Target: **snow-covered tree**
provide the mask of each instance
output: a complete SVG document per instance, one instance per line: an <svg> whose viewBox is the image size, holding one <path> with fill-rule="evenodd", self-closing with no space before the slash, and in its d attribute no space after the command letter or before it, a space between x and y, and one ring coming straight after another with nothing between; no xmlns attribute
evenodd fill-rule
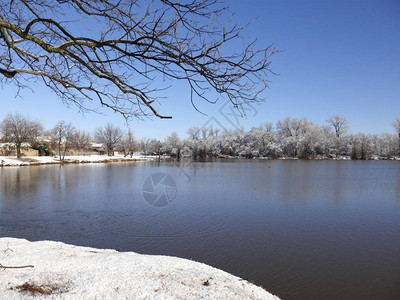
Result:
<svg viewBox="0 0 400 300"><path fill-rule="evenodd" d="M337 138L339 138L344 134L346 133L349 127L348 122L346 118L339 115L335 115L330 117L325 121L331 126L332 126L335 132Z"/></svg>
<svg viewBox="0 0 400 300"><path fill-rule="evenodd" d="M296 157L298 156L300 137L305 133L307 122L306 118L300 119L287 117L283 121L278 121L276 126L279 138L284 155L291 157Z"/></svg>
<svg viewBox="0 0 400 300"><path fill-rule="evenodd" d="M149 150L152 155L160 155L162 150L162 144L159 140L155 139L150 139L149 143L148 144L148 148Z"/></svg>
<svg viewBox="0 0 400 300"><path fill-rule="evenodd" d="M351 155L352 159L362 159L364 160L369 158L372 154L372 148L371 137L363 133L358 133L356 134L351 134L349 140L351 144Z"/></svg>
<svg viewBox="0 0 400 300"><path fill-rule="evenodd" d="M321 126L321 137L320 135L321 141L321 147L322 155L329 158L332 157L337 157L337 153L339 153L338 147L337 144L337 138L332 128L326 125Z"/></svg>
<svg viewBox="0 0 400 300"><path fill-rule="evenodd" d="M180 158L182 145L178 134L176 131L174 131L165 139L163 148L164 152L168 154L172 157L177 157L178 159Z"/></svg>
<svg viewBox="0 0 400 300"><path fill-rule="evenodd" d="M400 117L397 117L393 123L392 124L396 131L398 135L398 148L397 152L400 156Z"/></svg>
<svg viewBox="0 0 400 300"><path fill-rule="evenodd" d="M346 118L339 115L335 115L330 117L325 121L333 128L336 138L335 143L335 147L334 152L335 156L339 156L343 154L344 147L344 143L345 139L343 138L349 128L348 122Z"/></svg>
<svg viewBox="0 0 400 300"><path fill-rule="evenodd" d="M263 123L259 126L251 129L249 133L252 152L254 153L254 156L269 157L277 157L281 155L281 150L278 143L276 131L275 133L272 123Z"/></svg>
<svg viewBox="0 0 400 300"><path fill-rule="evenodd" d="M371 138L372 152L379 157L386 158L388 158L395 157L398 149L398 136L394 134L382 133L384 134L377 135L373 135Z"/></svg>
<svg viewBox="0 0 400 300"><path fill-rule="evenodd" d="M320 126L311 122L303 121L303 127L302 131L298 134L298 157L307 159L317 155L322 155L324 147L322 144L323 140L323 134L322 130Z"/></svg>
<svg viewBox="0 0 400 300"><path fill-rule="evenodd" d="M150 154L149 150L150 138L142 138L140 141L139 146L141 153L146 156Z"/></svg>
<svg viewBox="0 0 400 300"><path fill-rule="evenodd" d="M190 156L194 158L197 158L199 154L201 147L201 142L200 138L201 130L199 127L192 127L187 130L188 138L185 140L184 145L183 153L184 151L185 156Z"/></svg>

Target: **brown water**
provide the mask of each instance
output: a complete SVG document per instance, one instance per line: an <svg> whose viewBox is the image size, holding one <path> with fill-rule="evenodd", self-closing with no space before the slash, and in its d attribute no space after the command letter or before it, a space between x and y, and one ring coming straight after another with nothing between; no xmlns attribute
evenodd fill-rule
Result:
<svg viewBox="0 0 400 300"><path fill-rule="evenodd" d="M18 237L33 240L57 240L73 244L152 254L162 254L183 257L206 263L252 281L284 299L400 299L400 162L373 161L369 162L345 161L276 161L230 160L201 163L127 163L104 165L77 165L16 168L0 168L0 236ZM165 191L165 195L153 207L150 203ZM156 185L159 178L168 187Z"/></svg>

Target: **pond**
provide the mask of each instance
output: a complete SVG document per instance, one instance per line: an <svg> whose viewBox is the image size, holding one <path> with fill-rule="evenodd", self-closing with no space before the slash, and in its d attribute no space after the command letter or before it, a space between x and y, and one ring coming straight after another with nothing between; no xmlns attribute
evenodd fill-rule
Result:
<svg viewBox="0 0 400 300"><path fill-rule="evenodd" d="M375 161L217 160L210 162L149 162L0 168L0 236L37 240L55 240L78 245L181 257L203 262L251 281L284 299L400 299L400 163L393 161Z"/></svg>

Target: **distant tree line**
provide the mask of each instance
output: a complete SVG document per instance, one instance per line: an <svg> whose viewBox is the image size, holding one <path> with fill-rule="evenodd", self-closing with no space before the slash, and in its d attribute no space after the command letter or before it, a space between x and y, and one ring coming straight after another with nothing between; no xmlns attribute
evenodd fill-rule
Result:
<svg viewBox="0 0 400 300"><path fill-rule="evenodd" d="M121 152L126 156L131 155L139 150L139 145L133 135L131 130L126 131L117 126L110 124L97 128L93 134L87 131L78 129L71 124L64 121L59 121L54 127L49 130L44 130L43 126L40 122L33 120L26 116L16 113L14 114L8 114L0 123L0 142L4 143L8 143L11 148L16 150L17 157L21 157L21 149L27 145L31 148L37 150L41 156L56 155L62 160L73 151L73 153L84 153L88 151L101 150L94 143L96 142L104 146L104 151L109 155L113 155L115 150Z"/></svg>
<svg viewBox="0 0 400 300"><path fill-rule="evenodd" d="M71 123L60 121L51 129L46 131L40 122L32 120L26 116L17 113L7 115L0 123L0 141L4 143L11 143L15 149L18 157L21 157L21 147L28 142L30 147L39 151L39 155L57 155L61 161L72 152L98 151L99 147L93 144L98 143L107 155L114 155L116 150L126 156L131 156L138 151L143 155L167 155L174 158L187 157L198 159L204 159L208 157L276 158L299 158L303 159L326 158L336 158L369 159L373 158L390 159L400 155L400 117L396 118L392 124L396 134L385 133L379 134L350 133L347 118L337 115L329 117L324 125L315 124L305 118L301 119L288 117L275 123L264 123L247 131L242 128L231 130L222 130L218 128L194 127L188 128L186 139L180 139L176 132L171 133L164 141L148 138L137 140L130 129L126 130L109 123L104 126L98 128L92 133L75 128Z"/></svg>
<svg viewBox="0 0 400 300"><path fill-rule="evenodd" d="M174 156L182 156L202 159L208 157L232 157L255 158L299 158L303 159L324 158L336 158L369 159L374 158L389 159L400 155L400 116L392 124L397 134L388 133L369 135L362 133L348 133L349 127L347 119L341 116L336 115L327 119L325 125L319 125L307 120L306 118L300 119L287 117L283 120L278 121L275 125L271 123L264 123L246 132L243 128L232 130L222 130L211 128L192 127L187 131L188 137L180 141L175 132L165 139L162 149L164 153Z"/></svg>

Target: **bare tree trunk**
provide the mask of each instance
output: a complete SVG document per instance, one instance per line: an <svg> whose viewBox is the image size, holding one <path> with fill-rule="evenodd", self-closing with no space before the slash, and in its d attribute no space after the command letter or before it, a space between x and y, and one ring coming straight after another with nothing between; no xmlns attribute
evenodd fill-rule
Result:
<svg viewBox="0 0 400 300"><path fill-rule="evenodd" d="M60 161L62 161L61 152L61 145L59 141L58 146L58 152Z"/></svg>
<svg viewBox="0 0 400 300"><path fill-rule="evenodd" d="M67 149L67 145L65 145L63 153L62 161L66 160L65 159L65 157Z"/></svg>
<svg viewBox="0 0 400 300"><path fill-rule="evenodd" d="M17 158L20 158L21 156L21 144L17 143L16 144L16 150Z"/></svg>

